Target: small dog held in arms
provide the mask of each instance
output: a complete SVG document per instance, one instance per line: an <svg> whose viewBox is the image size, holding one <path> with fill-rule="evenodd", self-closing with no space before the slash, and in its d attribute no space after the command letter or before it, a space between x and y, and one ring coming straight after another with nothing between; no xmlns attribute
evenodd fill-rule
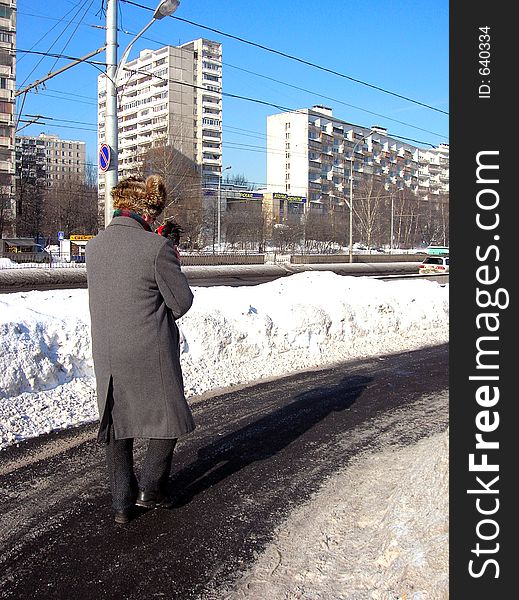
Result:
<svg viewBox="0 0 519 600"><path fill-rule="evenodd" d="M157 228L156 233L171 240L175 248L178 258L180 259L178 250L178 246L180 241L180 237L183 232L182 228L179 224L172 220L170 220Z"/></svg>
<svg viewBox="0 0 519 600"><path fill-rule="evenodd" d="M169 238L172 242L177 247L180 241L180 237L183 232L182 228L179 224L172 220L169 220L164 224L157 228L156 232L160 235Z"/></svg>

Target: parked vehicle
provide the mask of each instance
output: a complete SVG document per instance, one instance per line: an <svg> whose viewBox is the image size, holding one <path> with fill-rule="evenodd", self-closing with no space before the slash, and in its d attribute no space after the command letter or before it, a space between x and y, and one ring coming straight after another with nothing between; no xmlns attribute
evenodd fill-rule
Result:
<svg viewBox="0 0 519 600"><path fill-rule="evenodd" d="M439 256L429 256L423 260L419 267L419 274L434 274L436 273L441 274L449 272L449 256Z"/></svg>
<svg viewBox="0 0 519 600"><path fill-rule="evenodd" d="M38 244L31 238L2 238L0 241L0 257L7 258L16 263L48 263L52 262L52 257L50 253L45 250L42 246Z"/></svg>

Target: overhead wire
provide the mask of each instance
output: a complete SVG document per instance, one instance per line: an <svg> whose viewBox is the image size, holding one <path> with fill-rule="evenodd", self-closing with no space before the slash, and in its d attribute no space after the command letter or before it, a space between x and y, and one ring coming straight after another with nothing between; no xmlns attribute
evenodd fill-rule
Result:
<svg viewBox="0 0 519 600"><path fill-rule="evenodd" d="M284 85L298 89L307 93L312 93L318 96L326 98L361 110L360 107L356 107L348 104L336 99L318 94L316 92L288 84L261 74L255 73L246 69L225 63L220 63L242 71L247 72L256 76L262 77ZM262 104L273 107L286 112L294 112L294 110L286 107L259 99L243 96L222 91L222 96L226 96L232 98L243 100L247 100L252 102L256 102ZM245 150L265 153L269 150L259 146L248 145L235 142L222 142L223 145L227 145L229 147L239 148ZM404 122L398 121L377 113L370 113L379 116L392 120L401 124L408 125L417 129L420 129L428 133L439 136L440 134L433 132L411 125ZM261 45L241 39L236 36L231 36L230 34L226 34L217 30L212 30L223 35L237 39L246 43L250 43L259 47L263 47ZM432 146L434 145L421 141L410 138L405 138L401 136L397 136L393 134L387 134L395 138L412 141L418 143L426 144ZM75 129L82 129L92 131L97 131L97 129L93 129L73 127L69 127L65 125L58 125L54 122L53 125L54 126ZM100 66L106 66L105 63L98 61L84 61L90 63L97 67ZM278 53L284 56L286 54L265 47L262 49L264 49ZM204 91L205 88L198 86L191 85L191 87ZM259 136L263 136L263 134L249 130L242 130L255 134L259 134ZM167 81L172 81L175 83L186 83L184 82L177 82L170 79L160 78ZM25 53L31 53L38 54L37 52L27 51L19 51ZM49 52L45 53L38 53L46 55L51 56L53 55ZM297 60L297 57L293 57L289 55L286 55L287 58L291 58ZM126 0L121 1L131 4L137 4ZM320 67L308 62L309 66ZM66 56L61 53L56 60L60 57L66 57ZM202 25L190 22L197 26L204 27ZM247 135L242 133L237 133L237 135ZM403 97L403 98L412 101L414 100ZM76 121L67 121L70 122L79 123ZM77 29L81 23L81 20L78 24ZM68 122L65 120L60 120L63 122ZM141 73L146 75L150 73L148 73ZM284 152L280 151L278 152L281 154ZM56 90L59 93L67 93L65 92L59 92ZM258 135L254 136L249 137L258 137ZM145 7L141 6L141 8L149 8ZM67 57L68 58L73 59L73 57ZM233 128L238 130L241 128ZM46 125L45 122L41 124ZM92 1L90 5L88 8L90 8ZM213 28L207 28L211 30ZM301 62L306 62L305 60ZM376 87L375 85L371 87ZM428 108L433 108L432 106ZM369 110L365 112L370 112ZM26 122L25 120L21 122ZM92 103L95 104L95 102Z"/></svg>
<svg viewBox="0 0 519 600"><path fill-rule="evenodd" d="M60 52L63 53L72 39L85 18L88 11L93 4L94 0L90 0L90 3L86 9L80 20L76 25L76 26L65 43ZM49 70L50 73L53 70L59 59L57 57ZM82 6L83 7L85 6L88 0L85 0Z"/></svg>
<svg viewBox="0 0 519 600"><path fill-rule="evenodd" d="M448 115L448 112L423 102L411 98L402 94L397 93L382 87L348 75L301 58L296 56L238 36L183 18L173 14L170 18L207 30L240 42L283 57L325 72L332 74L359 84L399 98L443 114ZM140 4L131 0L121 0L119 1L143 9L154 12L153 8Z"/></svg>
<svg viewBox="0 0 519 600"><path fill-rule="evenodd" d="M221 65L229 67L279 84L294 89L315 95L315 96L326 99L363 112L406 126L437 136L445 139L445 135L396 119L392 117L363 108L333 97L322 94L296 85L281 81L266 75L259 73L222 61L214 61ZM166 45L166 43L143 35L141 39L146 39L155 43ZM148 8L148 10L154 10L150 8L138 5L135 3L124 0L120 0L129 4L134 4L142 8ZM129 35L134 35L119 27L118 31L125 33Z"/></svg>
<svg viewBox="0 0 519 600"><path fill-rule="evenodd" d="M277 108L283 112L292 113L298 113L306 109L296 109L285 107L281 105L254 98L229 93L222 90L220 93L225 97L239 98L240 99L267 105ZM153 77L163 81L189 87L203 91L207 91L207 89L187 82L177 81L170 78L166 78L150 72L136 69L133 69L126 64L124 70L145 76ZM411 138L406 138L387 133L388 137L395 137L401 139L406 139L411 140ZM418 143L421 143L435 147L428 142L416 140L412 140ZM364 127L352 123L344 122L353 127Z"/></svg>
<svg viewBox="0 0 519 600"><path fill-rule="evenodd" d="M36 15L29 13L24 13L24 11L17 9L17 15L23 14L27 14L30 16L35 16L40 18L44 18L56 21L56 23L41 37L31 46L30 50L32 50L50 34L59 24L63 22L65 17L75 9L71 8L64 16L60 18L43 16L44 15ZM22 52L20 57L17 58L17 63L20 63L26 56L29 52ZM33 73L31 72L29 76Z"/></svg>
<svg viewBox="0 0 519 600"><path fill-rule="evenodd" d="M66 22L63 17L59 23L66 23L66 25L62 32L57 37L51 44L47 51L48 53L52 48L64 34L68 27L70 23ZM44 59L44 55L36 64L26 77L22 83L21 82L20 88L24 88L23 87L29 78L34 72ZM81 7L79 7L74 16L75 17L80 11ZM75 9L73 8L64 15L66 16ZM84 6L87 0L82 0ZM79 1L76 6L82 4Z"/></svg>

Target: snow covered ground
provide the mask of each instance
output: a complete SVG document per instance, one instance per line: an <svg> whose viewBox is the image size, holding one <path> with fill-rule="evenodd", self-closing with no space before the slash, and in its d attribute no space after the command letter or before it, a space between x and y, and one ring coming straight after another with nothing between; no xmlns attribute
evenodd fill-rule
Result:
<svg viewBox="0 0 519 600"><path fill-rule="evenodd" d="M446 342L448 337L448 288L429 281L404 281L384 282L367 278L340 276L330 272L308 272L256 286L193 288L195 298L192 309L178 322L181 332L181 358L187 397L219 388L292 372L298 369L319 366L349 359L395 352ZM0 449L21 440L97 419L91 354L87 289L3 294L0 299Z"/></svg>
<svg viewBox="0 0 519 600"><path fill-rule="evenodd" d="M304 506L292 513L276 534L272 543L233 588L217 596L223 600L446 600L448 596L448 452L446 431L407 448L386 447L382 452L360 456L351 465L328 481ZM345 360L414 349L448 342L448 287L424 280L384 282L367 278L342 276L329 272L306 272L257 286L193 288L195 299L192 309L180 320L183 373L188 396L314 366L321 366ZM0 449L30 437L97 419L91 354L87 289L0 294Z"/></svg>
<svg viewBox="0 0 519 600"><path fill-rule="evenodd" d="M404 448L390 447L382 452L358 457L353 464L329 480L306 504L294 511L275 533L273 540L245 574L229 590L210 593L204 600L430 600L448 600L448 435L446 431Z"/></svg>

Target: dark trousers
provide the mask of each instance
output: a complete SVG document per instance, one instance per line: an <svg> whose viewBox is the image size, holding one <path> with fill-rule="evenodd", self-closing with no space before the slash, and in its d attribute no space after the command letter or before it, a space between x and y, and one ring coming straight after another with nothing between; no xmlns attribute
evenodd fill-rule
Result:
<svg viewBox="0 0 519 600"><path fill-rule="evenodd" d="M114 510L120 511L129 509L134 504L139 489L148 492L162 492L170 473L173 454L177 439L149 439L148 445L141 468L140 477L138 483L134 470L133 447L133 438L115 440L113 427L110 423L108 439L106 446L106 457Z"/></svg>

